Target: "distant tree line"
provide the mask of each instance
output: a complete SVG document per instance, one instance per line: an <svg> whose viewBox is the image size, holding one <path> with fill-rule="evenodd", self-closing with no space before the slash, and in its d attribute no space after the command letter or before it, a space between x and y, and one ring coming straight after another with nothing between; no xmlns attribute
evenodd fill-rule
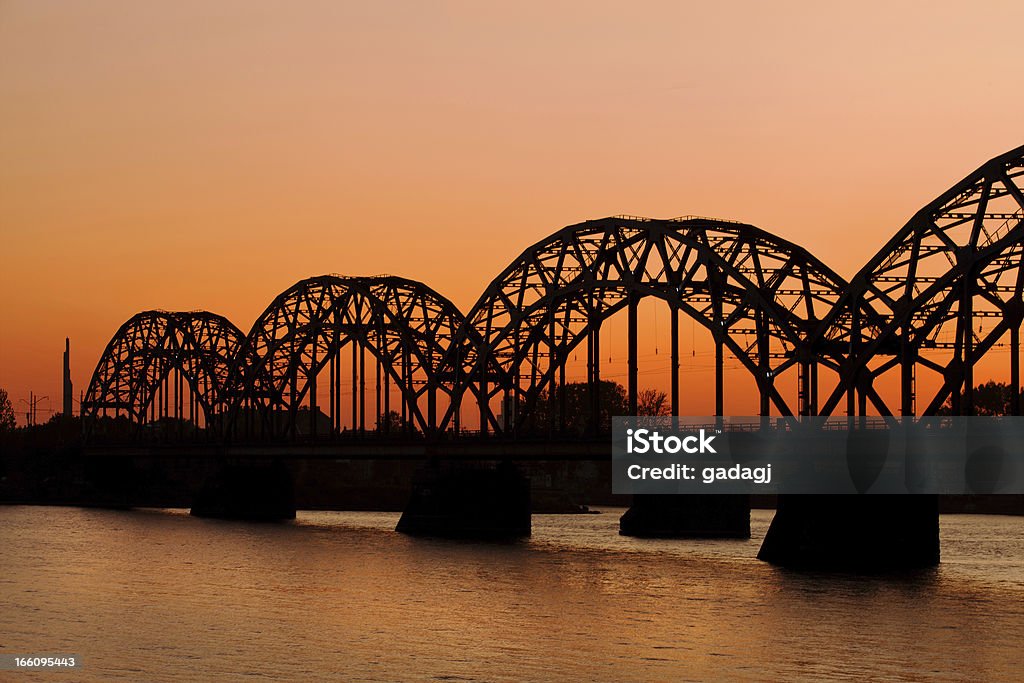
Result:
<svg viewBox="0 0 1024 683"><path fill-rule="evenodd" d="M16 424L15 412L7 391L0 387L0 433L14 431Z"/></svg>
<svg viewBox="0 0 1024 683"><path fill-rule="evenodd" d="M559 431L572 435L603 434L611 431L612 417L628 414L628 399L625 387L615 381L603 380L598 384L598 407L596 421L592 407L590 386L584 382L567 383L553 393L546 390L540 393L531 411L522 398L515 407L505 406L505 410L514 409L513 415L507 416L510 421L516 418L520 423L517 430L521 433L546 433L550 430ZM652 388L638 391L637 415L657 416L669 415L670 407L666 393ZM564 391L564 423L560 424Z"/></svg>
<svg viewBox="0 0 1024 683"><path fill-rule="evenodd" d="M989 381L975 387L973 391L973 398L974 414L981 416L998 416L1011 414L1011 406L1012 390L1008 383ZM952 415L952 401L950 397L937 412L941 415ZM1020 394L1021 400L1020 405L1024 407L1024 390Z"/></svg>

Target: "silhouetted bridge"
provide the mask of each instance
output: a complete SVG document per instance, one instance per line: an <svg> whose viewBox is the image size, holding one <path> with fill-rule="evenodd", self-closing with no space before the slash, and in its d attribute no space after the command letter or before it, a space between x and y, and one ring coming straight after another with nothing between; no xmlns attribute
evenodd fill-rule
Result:
<svg viewBox="0 0 1024 683"><path fill-rule="evenodd" d="M113 335L93 373L83 405L87 437L97 450L112 442L158 442L199 449L257 442L284 457L296 443L340 443L316 448L319 454L350 449L339 442L358 437L358 451L373 434L385 441L403 432L457 457L463 439L500 434L502 442L606 433L610 421L605 356L612 341L603 329L616 313L625 312L626 385L621 410L636 415L640 407L639 304L646 299L656 301L669 322L669 411L680 414L681 314L706 330L714 350L714 414L724 414L726 360L741 366L759 399L759 413L785 415L931 415L948 403L953 414L974 414L974 368L1005 353L1013 414L1020 414L1020 329L1024 313L1024 223L1024 146L990 160L915 214L849 282L803 248L749 224L697 217L660 220L620 215L566 227L528 248L491 282L467 315L428 285L395 276L360 277L322 276L300 281L275 298L246 334L225 318L206 312L147 311L133 316ZM584 373L585 382L570 382L567 369ZM373 457L389 457L382 442Z"/></svg>

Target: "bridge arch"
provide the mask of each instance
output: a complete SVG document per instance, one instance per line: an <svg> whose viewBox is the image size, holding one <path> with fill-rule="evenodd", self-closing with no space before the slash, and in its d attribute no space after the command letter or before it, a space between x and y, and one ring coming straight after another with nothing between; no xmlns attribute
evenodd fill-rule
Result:
<svg viewBox="0 0 1024 683"><path fill-rule="evenodd" d="M712 219L689 217L667 220L620 216L568 226L527 249L492 282L467 316L463 339L475 334L476 341L466 343L473 351L462 364L463 383L476 389L483 429L512 430L523 424L545 390L552 396L564 385L567 355L582 344L587 347L591 423L596 425L600 384L600 329L602 322L621 309L629 309L629 410L637 411L636 306L640 298L655 297L669 304L673 330L673 355L678 353L678 312L683 311L711 332L716 345L716 407L722 412L722 353L727 348L753 375L761 396L761 413L767 414L772 404L781 414L813 410L812 377L818 364L837 369L841 360L826 347L821 358L804 341L834 304L846 283L842 278L802 248L750 225ZM792 405L776 390L775 377L795 366L801 367L799 406ZM673 356L672 412L678 408L678 355ZM503 418L500 423L490 404L500 398ZM561 421L564 425L564 399L560 399Z"/></svg>
<svg viewBox="0 0 1024 683"><path fill-rule="evenodd" d="M454 389L453 378L443 373L454 336L464 318L452 302L422 283L394 276L352 277L326 275L302 280L280 294L256 321L246 339L246 352L235 371L235 382L243 389L235 412L234 431L276 436L326 436L343 430L343 397L348 396L351 420L345 428L365 433L370 409L370 428L387 431L400 426L408 431L433 432L437 425L438 399L449 402ZM372 408L367 403L367 352L373 365L370 391L376 399ZM322 412L320 373L327 370L327 412ZM344 370L341 354L346 347L351 348L351 362ZM398 393L398 407L391 409L392 384ZM397 413L399 425L392 425L391 412ZM342 378L346 368L350 377Z"/></svg>
<svg viewBox="0 0 1024 683"><path fill-rule="evenodd" d="M817 334L847 348L850 361L842 371L841 382L823 404L822 411L832 413L845 397L849 414L866 412L869 401L880 414L934 414L948 398L955 414L973 414L974 368L986 354L1000 348L1008 349L1012 412L1020 415L1020 327L1023 314L1024 267L1024 145L993 158L917 212L858 273ZM887 403L875 381L890 373L899 375L898 403ZM855 311L874 311L874 318L861 318Z"/></svg>
<svg viewBox="0 0 1024 683"><path fill-rule="evenodd" d="M222 419L231 391L229 384L230 369L244 342L244 337L240 330L224 317L204 311L174 312L152 310L136 314L122 325L108 343L91 377L82 408L88 430L95 427L100 417L124 418L137 429L172 418L180 430L186 422L196 428L212 427Z"/></svg>

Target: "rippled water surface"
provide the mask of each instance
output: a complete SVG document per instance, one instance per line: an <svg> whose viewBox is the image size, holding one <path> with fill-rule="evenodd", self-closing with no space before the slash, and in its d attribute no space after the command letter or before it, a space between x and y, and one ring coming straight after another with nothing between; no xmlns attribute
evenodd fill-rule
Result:
<svg viewBox="0 0 1024 683"><path fill-rule="evenodd" d="M558 680L855 679L928 680L1021 680L1024 662L1024 517L942 516L943 564L937 569L906 576L879 578L791 573L758 562L754 557L773 513L754 511L751 541L682 541L629 539L616 535L619 510L584 516L535 516L533 538L510 544L478 544L409 538L393 532L397 513L300 512L295 524L270 525L201 520L180 511L113 511L36 507L0 507L0 653L74 652L84 657L84 668L64 673L0 672L2 680Z"/></svg>

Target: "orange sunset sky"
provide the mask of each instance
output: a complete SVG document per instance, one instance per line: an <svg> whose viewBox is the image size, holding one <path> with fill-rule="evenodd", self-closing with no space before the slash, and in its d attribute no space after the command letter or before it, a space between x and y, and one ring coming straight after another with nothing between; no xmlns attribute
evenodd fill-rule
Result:
<svg viewBox="0 0 1024 683"><path fill-rule="evenodd" d="M846 277L856 271L916 210L989 158L1024 143L1024 91L1021 87L1023 2L900 2L824 3L552 2L64 2L0 0L0 385L10 392L21 421L30 390L50 397L40 408L59 408L63 337L71 336L75 394L84 389L105 343L122 322L140 309L207 309L226 315L245 331L275 295L299 279L323 273L399 275L425 281L467 311L488 282L525 247L568 223L620 213L660 217L695 214L747 221L805 246Z"/></svg>

